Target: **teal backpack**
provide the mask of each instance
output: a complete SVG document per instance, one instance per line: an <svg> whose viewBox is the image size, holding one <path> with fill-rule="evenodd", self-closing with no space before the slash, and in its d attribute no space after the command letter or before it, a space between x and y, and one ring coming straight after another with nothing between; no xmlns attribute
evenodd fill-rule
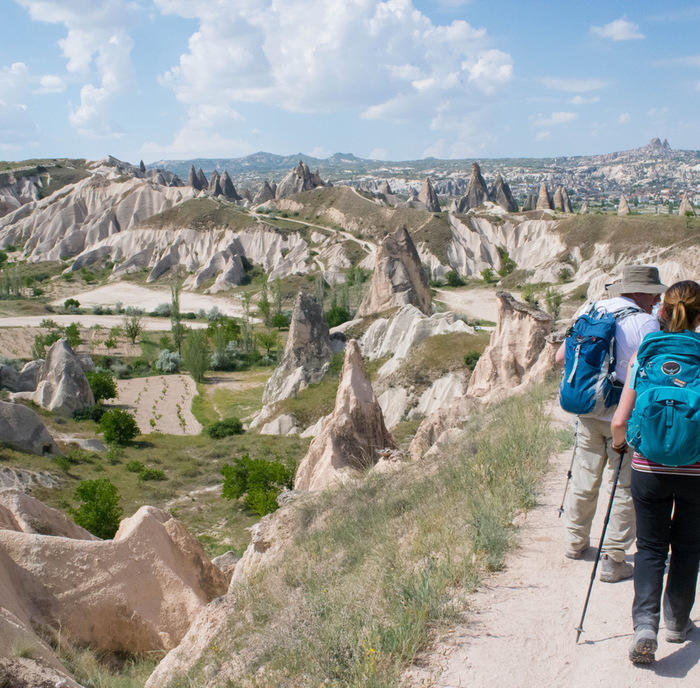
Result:
<svg viewBox="0 0 700 688"><path fill-rule="evenodd" d="M687 331L679 333L654 332L646 336L637 353L637 360L633 370L631 384L637 392L636 403L628 425L627 442L644 457L654 462L669 466L680 466L692 464L700 460L700 334Z"/></svg>

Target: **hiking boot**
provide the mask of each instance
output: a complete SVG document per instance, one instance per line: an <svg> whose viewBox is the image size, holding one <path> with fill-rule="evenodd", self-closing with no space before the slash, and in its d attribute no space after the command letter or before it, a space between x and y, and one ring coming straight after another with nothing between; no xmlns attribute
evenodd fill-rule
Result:
<svg viewBox="0 0 700 688"><path fill-rule="evenodd" d="M634 573L634 566L624 561L618 562L613 559L608 555L604 554L601 559L601 569L599 579L602 582L612 583L632 577Z"/></svg>
<svg viewBox="0 0 700 688"><path fill-rule="evenodd" d="M683 630L675 630L667 629L665 635L666 641L673 643L682 643L686 641L688 634L696 628L692 620L689 620L686 626Z"/></svg>
<svg viewBox="0 0 700 688"><path fill-rule="evenodd" d="M640 627L635 631L632 644L631 644L628 655L631 662L635 664L651 664L654 660L654 655L658 645L656 635L656 631L650 627Z"/></svg>
<svg viewBox="0 0 700 688"><path fill-rule="evenodd" d="M589 543L585 543L582 547L581 545L576 546L572 544L569 544L564 554L566 558L577 560L582 559L589 547Z"/></svg>

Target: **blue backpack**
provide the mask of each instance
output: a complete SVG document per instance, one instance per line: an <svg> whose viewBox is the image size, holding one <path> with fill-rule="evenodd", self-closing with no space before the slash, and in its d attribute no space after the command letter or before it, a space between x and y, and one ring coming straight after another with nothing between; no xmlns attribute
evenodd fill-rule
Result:
<svg viewBox="0 0 700 688"><path fill-rule="evenodd" d="M592 304L589 310L578 318L570 330L565 341L565 366L560 388L560 405L566 411L578 415L595 414L600 416L606 409L618 405L623 385L617 381L615 372L616 356L615 332L618 321L634 313L643 312L637 307L627 307L610 314L597 309L596 304Z"/></svg>
<svg viewBox="0 0 700 688"><path fill-rule="evenodd" d="M631 384L637 392L636 403L628 425L627 442L643 456L652 461L669 466L682 466L700 461L700 334L685 331L681 333L653 333L646 336L637 352L637 361L632 374Z"/></svg>

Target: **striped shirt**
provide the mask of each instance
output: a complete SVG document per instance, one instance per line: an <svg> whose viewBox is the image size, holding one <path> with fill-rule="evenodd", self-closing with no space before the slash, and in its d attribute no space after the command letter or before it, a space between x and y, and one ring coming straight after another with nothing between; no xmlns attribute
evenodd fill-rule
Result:
<svg viewBox="0 0 700 688"><path fill-rule="evenodd" d="M650 473L690 476L700 476L700 461L694 463L689 465L681 466L668 466L656 463L645 458L637 452L633 452L632 468L638 471Z"/></svg>

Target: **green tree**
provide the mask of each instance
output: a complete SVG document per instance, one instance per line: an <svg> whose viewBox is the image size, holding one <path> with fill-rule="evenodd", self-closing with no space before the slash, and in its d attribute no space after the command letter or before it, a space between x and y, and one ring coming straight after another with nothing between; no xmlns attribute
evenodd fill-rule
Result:
<svg viewBox="0 0 700 688"><path fill-rule="evenodd" d="M562 294L557 290L550 287L545 291L545 300L548 312L552 315L555 320L559 318L560 310L563 298Z"/></svg>
<svg viewBox="0 0 700 688"><path fill-rule="evenodd" d="M130 340L132 344L136 344L136 339L141 336L143 332L142 317L141 313L132 313L124 318L123 328L126 336Z"/></svg>
<svg viewBox="0 0 700 688"><path fill-rule="evenodd" d="M498 281L494 271L490 266L481 271L482 278L488 283L494 283Z"/></svg>
<svg viewBox="0 0 700 688"><path fill-rule="evenodd" d="M85 372L96 402L102 400L115 398L118 394L114 377L111 371L101 369Z"/></svg>
<svg viewBox="0 0 700 688"><path fill-rule="evenodd" d="M204 379L204 374L209 367L210 357L209 343L206 331L202 330L190 330L187 334L182 346L182 362L185 368L189 371L196 382L200 382Z"/></svg>
<svg viewBox="0 0 700 688"><path fill-rule="evenodd" d="M75 491L75 498L79 503L78 508L70 511L76 523L98 537L105 539L112 538L116 532L123 514L123 510L119 503L120 499L116 487L106 478L95 480L81 481Z"/></svg>
<svg viewBox="0 0 700 688"><path fill-rule="evenodd" d="M290 323L289 317L282 312L276 313L272 316L271 323L272 326L280 329L288 327Z"/></svg>
<svg viewBox="0 0 700 688"><path fill-rule="evenodd" d="M279 346L279 336L277 332L271 331L265 331L257 333L257 337L258 343L265 349L267 356L270 356L272 350L277 350Z"/></svg>
<svg viewBox="0 0 700 688"><path fill-rule="evenodd" d="M99 428L104 434L105 442L122 445L126 445L139 434L140 431L133 415L126 410L114 408L105 412L100 419L99 424Z"/></svg>
<svg viewBox="0 0 700 688"><path fill-rule="evenodd" d="M447 283L450 287L455 287L462 286L465 284L463 279L459 275L456 271L452 270L446 273L445 276Z"/></svg>
<svg viewBox="0 0 700 688"><path fill-rule="evenodd" d="M182 286L182 280L178 277L171 286L171 301L170 308L171 330L174 343L177 349L178 354L182 355L182 342L184 338L185 331L181 321L180 300L180 294Z"/></svg>
<svg viewBox="0 0 700 688"><path fill-rule="evenodd" d="M269 326L271 314L271 309L272 305L268 298L267 286L265 282L263 282L261 296L257 304L258 310L265 324Z"/></svg>
<svg viewBox="0 0 700 688"><path fill-rule="evenodd" d="M293 480L293 471L280 462L261 459L252 459L246 454L241 457L234 459L233 465L224 465L221 470L224 480L222 490L222 496L226 499L237 499L245 495L244 502L250 509L261 516L270 513L278 508L276 497L284 488L291 488Z"/></svg>
<svg viewBox="0 0 700 688"><path fill-rule="evenodd" d="M517 268L517 264L510 257L507 250L498 246L497 250L500 258L500 267L498 271L499 275L504 277L510 274Z"/></svg>
<svg viewBox="0 0 700 688"><path fill-rule="evenodd" d="M80 331L79 324L74 322L65 327L64 334L68 341L68 342L73 349L79 346L82 342L80 335Z"/></svg>

